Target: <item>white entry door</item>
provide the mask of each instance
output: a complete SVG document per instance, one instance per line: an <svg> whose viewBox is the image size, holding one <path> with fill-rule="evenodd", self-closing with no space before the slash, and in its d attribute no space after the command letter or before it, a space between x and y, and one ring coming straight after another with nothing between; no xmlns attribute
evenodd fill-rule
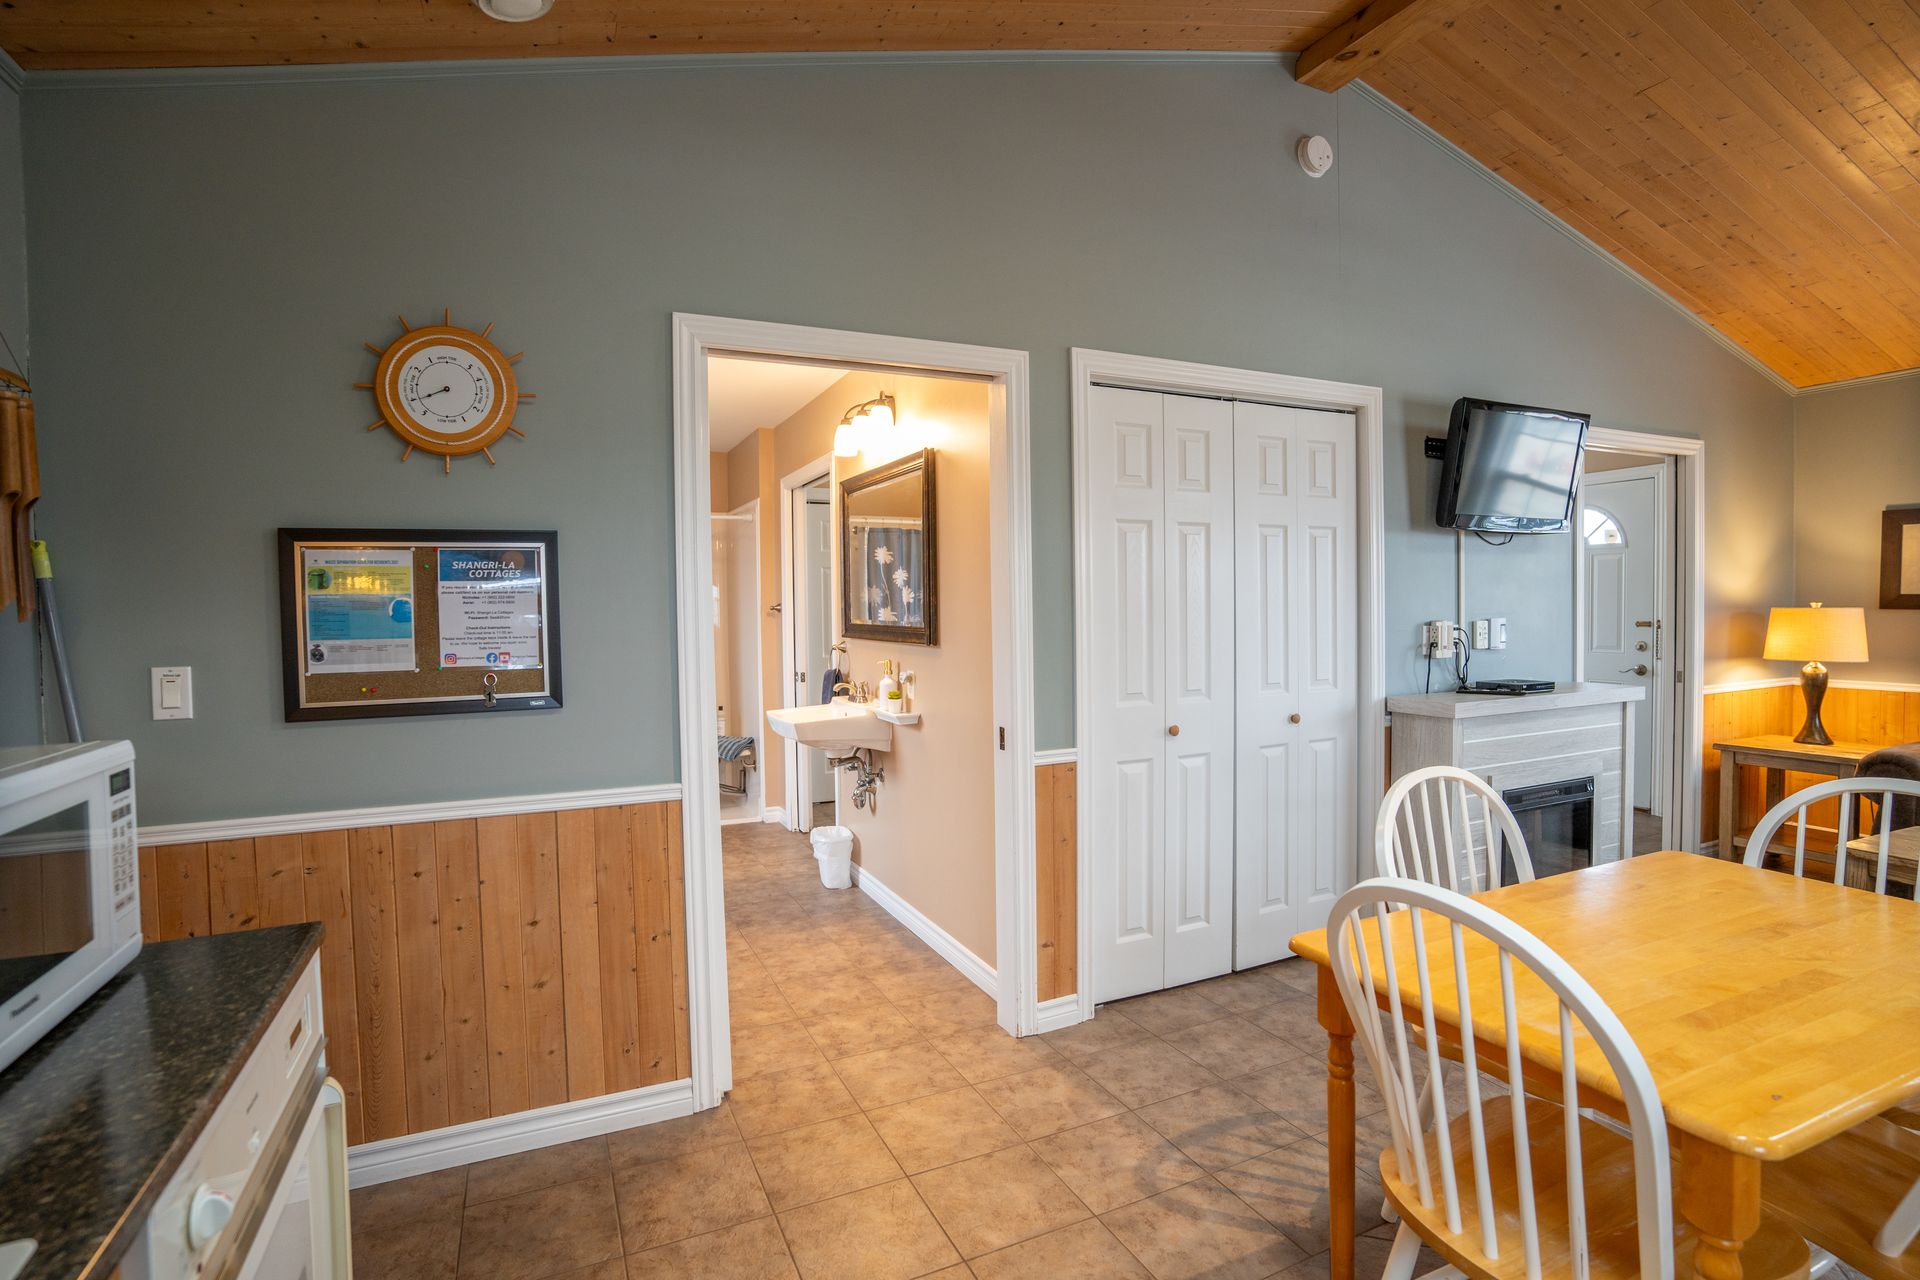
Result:
<svg viewBox="0 0 1920 1280"><path fill-rule="evenodd" d="M1581 533L1585 560L1586 616L1582 621L1586 679L1593 682L1631 684L1647 690L1645 700L1633 709L1633 806L1659 815L1659 789L1653 784L1665 766L1659 697L1669 660L1662 574L1665 526L1665 466L1650 466L1589 474L1583 484Z"/></svg>
<svg viewBox="0 0 1920 1280"><path fill-rule="evenodd" d="M1323 926L1334 899L1351 885L1355 835L1358 718L1356 428L1353 414L1241 403L1235 405L1235 543L1237 552L1236 909L1235 969L1243 969L1286 957L1293 934Z"/></svg>
<svg viewBox="0 0 1920 1280"><path fill-rule="evenodd" d="M1105 1001L1226 973L1232 966L1234 677L1233 405L1224 401L1097 387L1091 390L1089 571L1095 584L1094 651L1089 689L1097 730L1086 750L1093 804L1095 999Z"/></svg>

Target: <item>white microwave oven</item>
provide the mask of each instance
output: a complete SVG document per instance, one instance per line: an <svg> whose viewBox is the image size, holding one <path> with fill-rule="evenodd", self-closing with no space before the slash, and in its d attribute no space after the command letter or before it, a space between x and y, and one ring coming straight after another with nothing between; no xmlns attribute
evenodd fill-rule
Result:
<svg viewBox="0 0 1920 1280"><path fill-rule="evenodd" d="M0 1070L8 1066L134 957L141 947L132 746L124 741L0 749Z"/></svg>

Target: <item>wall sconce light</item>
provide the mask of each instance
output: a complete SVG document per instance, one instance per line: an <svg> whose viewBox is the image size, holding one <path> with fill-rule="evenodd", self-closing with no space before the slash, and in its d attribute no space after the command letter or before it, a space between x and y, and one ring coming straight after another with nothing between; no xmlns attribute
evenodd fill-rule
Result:
<svg viewBox="0 0 1920 1280"><path fill-rule="evenodd" d="M877 397L851 407L844 415L835 431L833 453L839 457L853 457L860 453L874 430L892 427L896 422L895 399L891 394L883 393Z"/></svg>

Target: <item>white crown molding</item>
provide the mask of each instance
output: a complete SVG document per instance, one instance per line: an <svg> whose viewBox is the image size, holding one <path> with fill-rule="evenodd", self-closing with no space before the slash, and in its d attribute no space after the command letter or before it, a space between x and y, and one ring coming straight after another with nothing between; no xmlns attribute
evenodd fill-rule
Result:
<svg viewBox="0 0 1920 1280"><path fill-rule="evenodd" d="M693 1112L692 1080L685 1079L367 1143L348 1149L348 1185L358 1188L686 1116Z"/></svg>
<svg viewBox="0 0 1920 1280"><path fill-rule="evenodd" d="M1920 368L1905 369L1812 385L1796 390L1796 395L1803 396L1832 391L1846 390L1868 385L1907 380L1920 376Z"/></svg>
<svg viewBox="0 0 1920 1280"><path fill-rule="evenodd" d="M989 996L998 999L999 985L996 970L933 921L856 863L853 869L855 881L860 890L918 937Z"/></svg>
<svg viewBox="0 0 1920 1280"><path fill-rule="evenodd" d="M57 89L143 89L223 87L573 75L628 75L753 69L976 64L1110 64L1143 63L1260 64L1290 67L1295 55L1266 52L1153 50L961 50L953 51L855 51L831 53L662 54L233 67L82 70L42 70L23 74L35 91Z"/></svg>
<svg viewBox="0 0 1920 1280"><path fill-rule="evenodd" d="M1034 754L1034 763L1036 767L1075 763L1077 759L1077 747L1069 747L1060 749L1036 750Z"/></svg>
<svg viewBox="0 0 1920 1280"><path fill-rule="evenodd" d="M345 809L292 814L145 826L139 829L139 843L144 846L165 845L295 834L307 832L559 811L630 804L661 803L681 799L680 783L610 788L484 799Z"/></svg>
<svg viewBox="0 0 1920 1280"><path fill-rule="evenodd" d="M3 49L0 49L0 82L18 93L25 87L27 74L14 58Z"/></svg>

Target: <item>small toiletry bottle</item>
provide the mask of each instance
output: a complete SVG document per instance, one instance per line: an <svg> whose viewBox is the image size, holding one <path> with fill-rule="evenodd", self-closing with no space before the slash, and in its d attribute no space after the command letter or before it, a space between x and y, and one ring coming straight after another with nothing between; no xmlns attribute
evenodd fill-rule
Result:
<svg viewBox="0 0 1920 1280"><path fill-rule="evenodd" d="M890 659L881 659L883 675L879 683L879 695L886 709L897 712L903 709L903 700L899 685L894 675L894 662Z"/></svg>

